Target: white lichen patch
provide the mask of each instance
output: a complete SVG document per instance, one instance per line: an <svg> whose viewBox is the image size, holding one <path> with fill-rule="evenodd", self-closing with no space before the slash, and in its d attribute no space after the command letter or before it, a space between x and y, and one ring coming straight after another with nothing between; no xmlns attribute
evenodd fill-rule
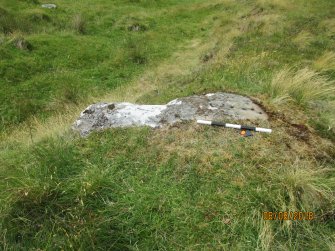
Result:
<svg viewBox="0 0 335 251"><path fill-rule="evenodd" d="M178 99L176 99L171 101L166 105L178 105L182 104L182 101Z"/></svg>

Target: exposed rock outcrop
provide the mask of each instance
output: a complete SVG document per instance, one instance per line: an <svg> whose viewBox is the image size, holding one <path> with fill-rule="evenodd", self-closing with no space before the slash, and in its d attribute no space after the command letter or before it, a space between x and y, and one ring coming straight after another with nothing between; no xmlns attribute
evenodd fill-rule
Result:
<svg viewBox="0 0 335 251"><path fill-rule="evenodd" d="M228 93L216 93L200 96L193 96L176 99L165 105L141 105L122 102L123 103L99 103L93 104L86 108L74 124L73 129L79 131L82 136L86 136L92 131L115 127L148 126L155 128L173 124L177 122L199 119L216 120L239 119L258 120L265 120L269 117L260 107L247 97Z"/></svg>

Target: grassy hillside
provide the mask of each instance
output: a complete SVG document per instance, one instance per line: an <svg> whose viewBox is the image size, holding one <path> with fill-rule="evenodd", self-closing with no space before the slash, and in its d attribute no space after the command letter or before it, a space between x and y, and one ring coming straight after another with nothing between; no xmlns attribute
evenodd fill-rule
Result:
<svg viewBox="0 0 335 251"><path fill-rule="evenodd" d="M49 10L41 9L40 4L34 1L6 1L1 8L0 28L3 32L1 47L0 76L2 81L0 94L1 108L1 129L26 121L33 115L41 117L48 116L66 105L77 104L84 101L89 96L94 95L98 96L128 82L149 67L170 55L180 43L193 37L209 34L205 31L200 31L200 22L210 14L210 10L206 9L195 10L193 14L179 15L175 13L168 13L168 8L174 9L177 4L173 1L156 2L156 1L134 2L115 1L77 2L72 4L67 1L57 1L58 10ZM25 46L20 46L20 41L24 41ZM188 6L187 2L178 4Z"/></svg>
<svg viewBox="0 0 335 251"><path fill-rule="evenodd" d="M53 1L59 8L50 10L40 8L41 1L16 1L2 0L0 4L0 179L0 245L3 250L292 250L334 250L335 166L335 3L331 0L277 0L273 1L261 0L245 1L223 0L204 1L194 0L173 1L135 0ZM272 128L274 133L270 135L258 134L250 138L241 138L235 130L199 126L194 123L183 123L169 128L154 130L143 128L114 129L92 134L85 140L69 130L72 122L89 103L100 101L122 101L161 104L178 97L216 91L234 92L252 97L269 113L269 121L258 125ZM266 211L315 212L315 220L265 221L262 214Z"/></svg>

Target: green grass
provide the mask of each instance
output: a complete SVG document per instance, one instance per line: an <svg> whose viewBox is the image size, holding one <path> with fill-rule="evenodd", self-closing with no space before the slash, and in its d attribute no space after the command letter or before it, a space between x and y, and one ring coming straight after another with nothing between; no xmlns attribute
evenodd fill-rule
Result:
<svg viewBox="0 0 335 251"><path fill-rule="evenodd" d="M37 1L5 1L0 3L0 114L1 118L0 175L0 249L7 250L273 250L333 250L335 246L334 209L335 205L334 90L335 71L332 63L335 30L331 23L335 10L335 5L332 0L312 1L261 0L247 1L218 0L211 2L193 0L169 1L140 0L118 1L95 0L90 2L56 0L57 10L43 10ZM270 114L269 121L257 125L273 128L273 135L257 134L250 138L241 138L237 131L184 123L165 129L134 128L114 129L92 134L82 139L68 129L76 116L91 102L103 100L161 104L178 97L214 91L226 91L251 96L259 101ZM311 221L267 221L262 218L263 211L313 211L317 217ZM31 49L19 48L16 43L20 38L30 43Z"/></svg>
<svg viewBox="0 0 335 251"><path fill-rule="evenodd" d="M3 219L1 226L3 244L10 248L66 249L70 247L76 248L122 249L214 249L227 248L252 250L264 247L266 240L259 238L265 224L269 224L273 235L271 246L280 246L284 249L312 249L330 246L333 220L320 217L311 222L273 222L264 222L261 216L263 211L292 210L314 211L319 216L331 210L333 205L331 188L334 184L334 178L330 178L331 173L330 164L320 167L310 159L298 161L299 153L292 154L290 149L275 142L289 139L278 133L275 138L258 135L252 139L237 138L236 132L224 132L207 128L195 128L190 132L189 125L184 126L165 133L148 129L119 129L92 135L87 139L77 139L70 142L63 139L50 139L39 143L16 159L11 156L4 160L7 171L3 177L1 200L3 201L1 212ZM179 138L185 132L198 134L197 140L191 143ZM183 152L180 148L190 147L190 153ZM276 151L276 156L270 156Z"/></svg>
<svg viewBox="0 0 335 251"><path fill-rule="evenodd" d="M61 107L49 105L55 96L65 102L74 103L85 100L87 96L100 95L118 86L128 82L144 70L170 55L178 44L197 35L199 27L197 22L205 18L208 11L195 11L196 17L189 15L181 15L176 18L159 10L174 4L169 2L156 6L155 2L124 3L104 1L96 1L97 7L86 13L91 7L90 3L76 3L71 4L61 1L56 2L60 8L56 10L42 10L39 4L19 2L20 10L14 9L9 0L4 6L6 13L6 19L0 24L6 32L5 42L0 47L1 56L0 60L1 96L1 119L0 130L23 122L33 115L48 115ZM32 46L32 51L21 51L12 44L11 39L16 33L21 34ZM129 26L140 23L148 28L144 31L130 31ZM85 24L85 32L78 32L79 27L73 27ZM146 14L146 7L152 10L150 15ZM79 24L73 22L80 16Z"/></svg>

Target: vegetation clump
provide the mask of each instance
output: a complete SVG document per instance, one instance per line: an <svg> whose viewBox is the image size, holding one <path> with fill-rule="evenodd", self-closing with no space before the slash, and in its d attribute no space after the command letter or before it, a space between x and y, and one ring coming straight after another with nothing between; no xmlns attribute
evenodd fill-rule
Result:
<svg viewBox="0 0 335 251"><path fill-rule="evenodd" d="M15 36L12 40L13 45L17 48L21 50L28 50L28 51L32 50L32 46L24 37L20 36Z"/></svg>
<svg viewBox="0 0 335 251"><path fill-rule="evenodd" d="M282 104L285 102L293 101L300 105L305 105L311 102L321 100L334 98L335 94L335 82L324 76L314 71L307 68L301 69L296 71L292 69L285 68L277 73L272 80L267 90L270 94L273 99L273 102Z"/></svg>
<svg viewBox="0 0 335 251"><path fill-rule="evenodd" d="M72 22L72 26L74 30L80 34L85 34L86 30L86 22L84 18L81 14L78 14L74 16Z"/></svg>

